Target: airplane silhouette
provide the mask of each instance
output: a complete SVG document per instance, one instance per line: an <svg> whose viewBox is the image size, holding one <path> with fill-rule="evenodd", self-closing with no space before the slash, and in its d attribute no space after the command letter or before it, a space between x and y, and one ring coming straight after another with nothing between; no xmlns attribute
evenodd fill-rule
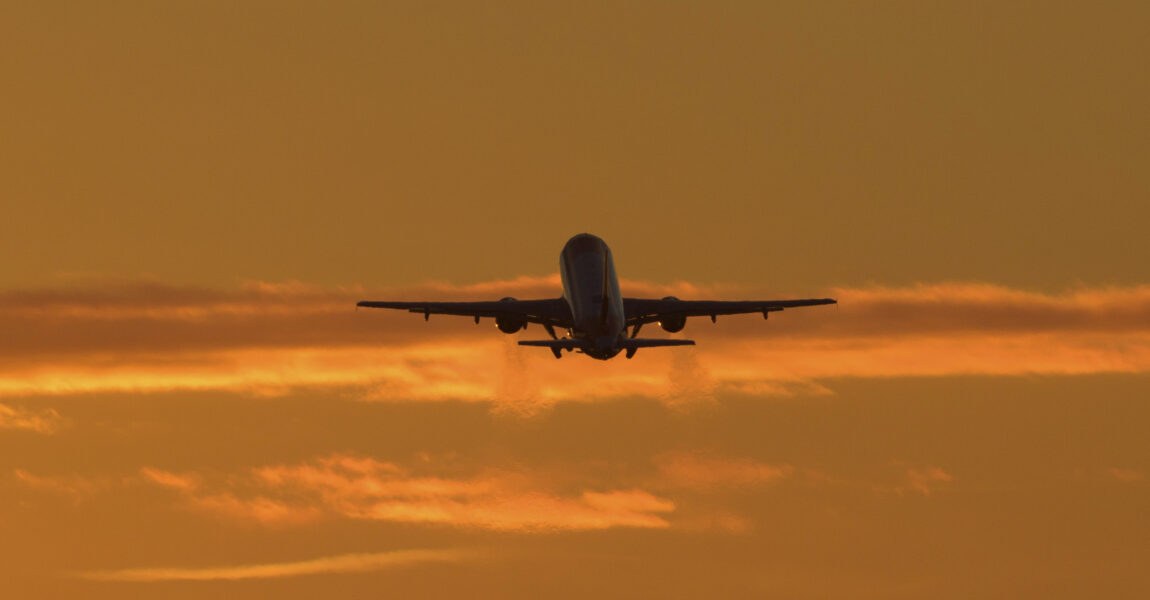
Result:
<svg viewBox="0 0 1150 600"><path fill-rule="evenodd" d="M482 317L494 318L498 329L509 335L525 329L528 323L540 323L553 339L518 341L519 346L549 347L556 358L561 358L563 351L576 351L596 359L607 360L624 351L627 358L631 359L639 348L652 347L694 345L694 340L636 338L643 324L657 322L665 331L673 333L682 330L689 316L709 316L714 323L718 315L761 313L765 319L769 313L795 307L836 304L832 298L785 300L747 301L685 301L671 296L660 299L625 298L621 295L611 252L604 241L593 235L585 233L573 236L565 245L560 255L560 272L564 296L555 299L523 300L507 297L497 301L465 302L415 302L359 301L357 307L401 309L423 314L426 320L433 314L472 316L477 324ZM559 339L555 328L566 329L567 336Z"/></svg>

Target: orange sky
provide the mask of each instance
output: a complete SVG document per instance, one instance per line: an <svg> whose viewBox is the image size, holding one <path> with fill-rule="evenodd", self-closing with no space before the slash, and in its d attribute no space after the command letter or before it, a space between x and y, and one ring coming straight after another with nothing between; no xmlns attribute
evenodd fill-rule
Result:
<svg viewBox="0 0 1150 600"><path fill-rule="evenodd" d="M0 589L18 598L364 597L1139 598L1150 596L1150 442L1150 285L1145 224L1150 218L1149 12L1143 3L858 2L556 3L37 2L0 6L0 209ZM611 244L627 296L731 299L836 296L841 305L688 323L696 347L641 350L633 361L551 357L513 343L546 335L537 326L512 337L466 319L353 309L358 299L480 299L557 297L557 256L565 239L586 230Z"/></svg>

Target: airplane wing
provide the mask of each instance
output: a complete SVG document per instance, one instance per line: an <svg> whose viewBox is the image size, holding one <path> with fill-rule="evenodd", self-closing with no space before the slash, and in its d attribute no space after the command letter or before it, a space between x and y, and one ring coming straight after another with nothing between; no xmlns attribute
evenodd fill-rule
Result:
<svg viewBox="0 0 1150 600"><path fill-rule="evenodd" d="M680 300L672 298L662 299L645 299L623 298L627 326L639 325L669 319L685 318L692 316L709 316L713 319L719 315L725 315L751 313L762 313L765 318L768 313L796 307L836 304L837 300L829 298L811 299L748 301L702 301Z"/></svg>
<svg viewBox="0 0 1150 600"><path fill-rule="evenodd" d="M566 300L562 298L538 300L518 300L509 298L497 301L465 302L403 302L381 301L359 301L357 307L398 309L423 314L426 320L432 314L467 316L477 319L484 317L523 320L528 323L538 323L546 326L568 328L572 326L572 317Z"/></svg>

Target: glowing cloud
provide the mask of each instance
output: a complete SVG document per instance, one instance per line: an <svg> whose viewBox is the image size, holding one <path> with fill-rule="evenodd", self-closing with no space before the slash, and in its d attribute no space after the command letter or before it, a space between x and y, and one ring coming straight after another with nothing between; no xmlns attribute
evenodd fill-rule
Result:
<svg viewBox="0 0 1150 600"><path fill-rule="evenodd" d="M907 481L909 489L924 496L929 496L941 486L953 481L953 476L942 469L938 467L930 466L932 467L914 468L907 469Z"/></svg>
<svg viewBox="0 0 1150 600"><path fill-rule="evenodd" d="M435 563L457 563L473 560L478 556L475 552L453 549L438 550L406 550L376 553L348 554L294 562L196 568L144 568L78 573L77 577L91 580L133 582L235 580L275 578L308 575L365 572Z"/></svg>
<svg viewBox="0 0 1150 600"><path fill-rule="evenodd" d="M111 488L113 484L112 480L78 475L48 476L34 474L22 469L14 469L13 474L17 480L30 489L45 491L68 496L77 501L84 500Z"/></svg>
<svg viewBox="0 0 1150 600"><path fill-rule="evenodd" d="M945 489L954 482L955 478L952 474L937 466L928 465L922 466L908 466L897 462L893 466L898 474L891 483L871 483L870 488L876 494L881 496L892 495L898 497L910 495L917 495L927 498Z"/></svg>
<svg viewBox="0 0 1150 600"><path fill-rule="evenodd" d="M660 515L674 511L674 503L639 489L605 490L585 489L574 494L556 492L550 480L524 472L492 471L470 478L448 477L430 474L417 474L395 464L347 455L333 455L303 464L270 466L254 469L245 477L233 477L223 481L188 484L201 478L148 468L142 472L149 481L178 493L195 509L242 520L271 525L337 517L397 522L422 523L507 531L587 530L620 527L663 528L670 524Z"/></svg>
<svg viewBox="0 0 1150 600"><path fill-rule="evenodd" d="M34 410L9 406L0 402L0 429L14 429L27 430L43 434L51 434L58 430L63 421L62 417L53 409Z"/></svg>
<svg viewBox="0 0 1150 600"><path fill-rule="evenodd" d="M1134 469L1114 467L1109 467L1104 471L1108 476L1118 481L1126 483L1137 483L1145 480L1145 476L1141 471Z"/></svg>
<svg viewBox="0 0 1150 600"><path fill-rule="evenodd" d="M788 465L775 466L747 459L733 459L680 452L661 455L654 460L661 475L661 482L668 487L682 487L703 490L727 487L738 487L742 488L772 482L790 477L795 469Z"/></svg>
<svg viewBox="0 0 1150 600"><path fill-rule="evenodd" d="M0 397L121 391L142 393L171 390L234 390L273 395L297 387L352 388L364 399L391 401L465 400L490 403L498 410L530 414L558 402L647 396L677 406L733 393L756 396L829 393L822 380L845 377L1129 373L1150 372L1150 286L1082 289L1062 294L1040 294L984 284L953 284L834 290L841 308L789 310L766 323L754 317L727 317L715 325L697 319L687 332L700 343L698 348L642 351L633 361L554 360L549 354L516 347L514 339L448 316L425 321L403 312L353 310L353 301L366 297L464 299L510 294L520 297L554 297L560 289L553 276L462 286L435 284L403 289L320 288L301 284L252 284L232 292L145 284L124 284L0 294L0 320L8 341L0 351ZM668 286L625 281L626 293L637 296L724 297L773 296L760 290L710 289L683 283ZM0 409L0 423L24 421Z"/></svg>

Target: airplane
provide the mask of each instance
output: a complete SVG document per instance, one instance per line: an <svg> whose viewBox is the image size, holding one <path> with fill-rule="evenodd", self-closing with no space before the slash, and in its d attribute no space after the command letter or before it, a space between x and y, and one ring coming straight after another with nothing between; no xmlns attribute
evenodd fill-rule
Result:
<svg viewBox="0 0 1150 600"><path fill-rule="evenodd" d="M753 301L685 301L672 296L656 299L625 298L621 295L611 251L602 239L586 232L571 237L560 253L560 273L564 295L556 299L523 300L507 297L497 301L463 302L415 302L359 301L357 307L400 309L423 314L426 321L433 314L471 316L477 325L482 317L494 318L496 326L502 333L515 334L532 323L541 324L550 336L551 340L522 340L517 345L549 348L556 359L561 358L563 351L575 351L600 360L608 360L623 351L629 360L639 348L694 345L694 340L637 338L643 324L657 322L667 333L682 331L689 316L709 316L714 323L718 315L761 313L765 319L771 313L790 308L838 303L832 298ZM560 338L556 333L556 328L566 330L566 337Z"/></svg>

